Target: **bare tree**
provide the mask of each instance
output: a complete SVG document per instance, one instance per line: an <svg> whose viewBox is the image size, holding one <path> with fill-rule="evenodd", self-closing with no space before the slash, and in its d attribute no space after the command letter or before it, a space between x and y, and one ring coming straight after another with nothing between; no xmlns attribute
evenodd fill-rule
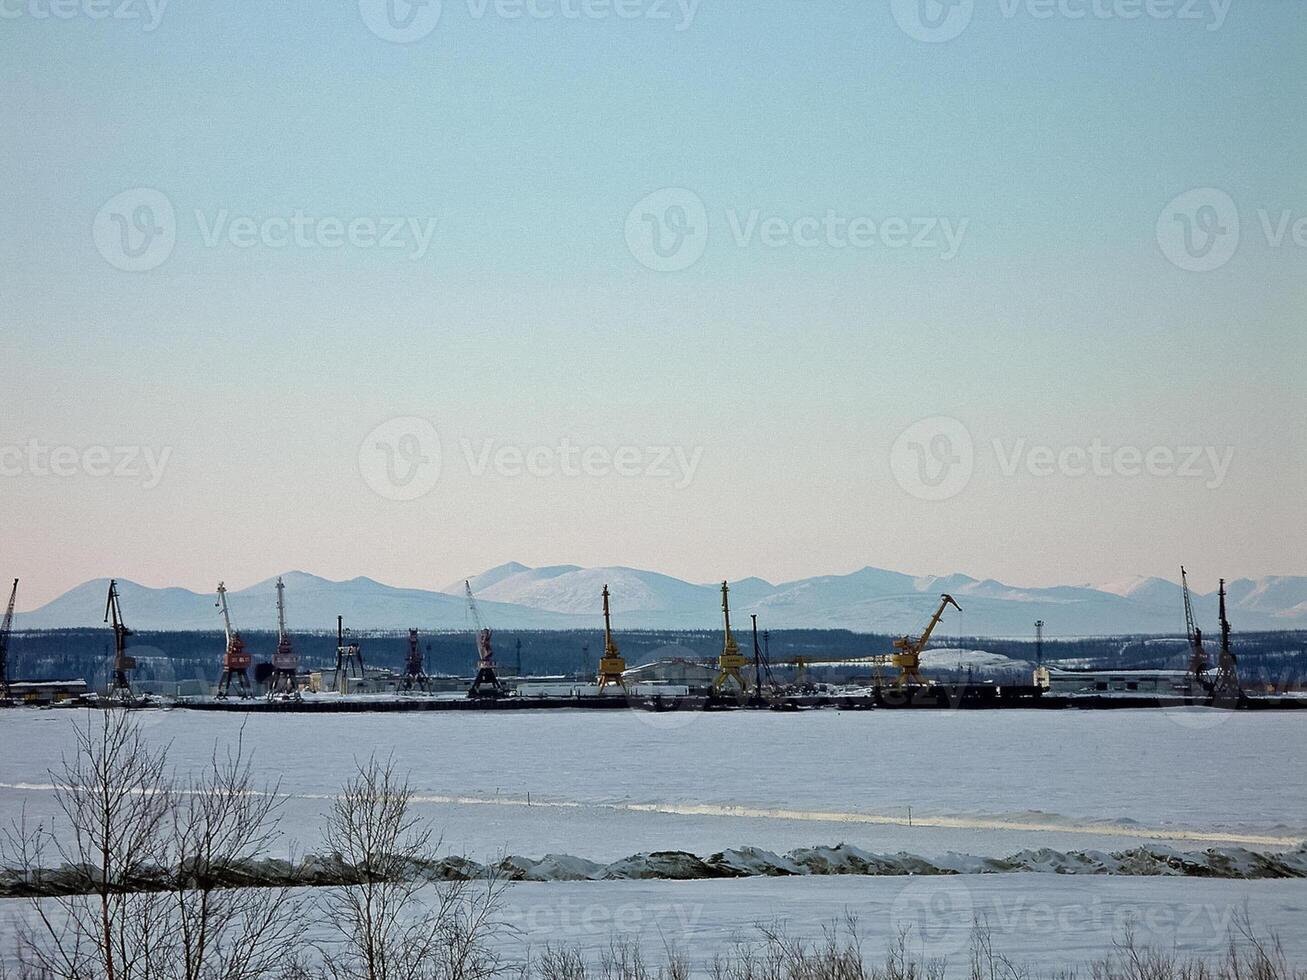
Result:
<svg viewBox="0 0 1307 980"><path fill-rule="evenodd" d="M431 829L412 812L413 791L407 779L396 774L393 764L370 759L359 767L329 811L323 843L360 877L359 884L330 890L324 903L330 920L340 928L340 936L322 950L326 970L339 980L477 980L497 973L498 960L487 944L499 907L499 885L492 870L484 881L432 880L441 845Z"/></svg>
<svg viewBox="0 0 1307 980"><path fill-rule="evenodd" d="M148 745L126 711L106 711L75 727L75 754L63 758L60 770L51 773L61 817L57 827L42 823L31 829L22 823L8 839L9 860L37 875L54 863L62 864L69 894L32 902L35 921L20 938L33 966L53 976L71 978L102 977L106 980L149 980L162 975L157 929L162 896L141 887L161 875L161 826L173 801L166 773L166 751Z"/></svg>
<svg viewBox="0 0 1307 980"><path fill-rule="evenodd" d="M174 873L168 890L179 949L175 971L180 980L200 980L212 974L226 978L264 977L287 966L295 954L303 924L303 905L284 887L233 887L233 879L247 873L280 835L276 821L281 803L277 785L257 789L245 748L243 731L224 754L215 749L208 768L178 788L165 827L165 859Z"/></svg>
<svg viewBox="0 0 1307 980"><path fill-rule="evenodd" d="M115 709L95 712L84 726L75 726L76 752L52 776L61 819L32 827L22 822L4 838L6 864L24 870L33 892L31 921L19 932L22 960L38 975L69 980L255 980L295 963L302 921L301 908L283 889L236 887L276 834L277 792L256 789L241 739L225 756L215 752L209 769L183 783L167 773L167 750L147 743L132 712Z"/></svg>

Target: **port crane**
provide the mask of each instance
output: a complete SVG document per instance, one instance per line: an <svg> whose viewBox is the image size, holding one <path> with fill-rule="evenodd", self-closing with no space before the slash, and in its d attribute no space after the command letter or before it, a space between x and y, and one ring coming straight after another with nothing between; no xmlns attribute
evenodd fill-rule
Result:
<svg viewBox="0 0 1307 980"><path fill-rule="evenodd" d="M465 580L465 591L469 615L474 625L478 659L478 668L476 676L467 693L471 698L495 698L503 696L507 693L497 677L494 661L492 642L492 631L483 625L470 583Z"/></svg>
<svg viewBox="0 0 1307 980"><path fill-rule="evenodd" d="M757 615L751 613L753 653L754 683L754 692L748 703L752 706L764 706L769 700L764 694L764 683L772 696L778 693L779 687L772 673L770 660L758 643ZM798 662L798 670L802 669L803 658L795 658ZM768 641L767 631L764 631L764 643Z"/></svg>
<svg viewBox="0 0 1307 980"><path fill-rule="evenodd" d="M604 651L599 663L597 679L597 688L600 693L610 684L616 684L624 690L626 686L623 675L626 668L625 660L621 655L612 635L610 613L610 593L606 583L602 592L602 599L604 622Z"/></svg>
<svg viewBox="0 0 1307 980"><path fill-rule="evenodd" d="M216 692L216 698L224 700L229 697L231 680L236 680L239 696L244 699L253 695L248 674L248 669L252 662L252 656L246 651L244 641L239 632L233 630L227 602L225 584L220 582L217 589L218 601L215 605L220 608L224 623L226 643L222 664L223 669Z"/></svg>
<svg viewBox="0 0 1307 980"><path fill-rule="evenodd" d="M342 694L348 694L348 678L356 675L361 682L365 677L365 668L360 644L353 636L351 631L343 628L343 616L337 615L338 622L336 660L333 676L333 689Z"/></svg>
<svg viewBox="0 0 1307 980"><path fill-rule="evenodd" d="M116 580L110 580L104 622L112 624L115 644L115 650L112 668L112 676L107 693L108 700L116 702L133 703L134 697L130 680L130 671L136 667L135 658L126 653L126 639L133 634L123 620Z"/></svg>
<svg viewBox="0 0 1307 980"><path fill-rule="evenodd" d="M941 594L941 602L922 634L915 638L906 635L892 642L896 652L889 657L889 663L900 672L893 683L894 687L919 686L926 686L927 682L920 672L920 657L927 645L947 606L951 605L960 612L961 608L950 594Z"/></svg>
<svg viewBox="0 0 1307 980"><path fill-rule="evenodd" d="M408 629L408 649L405 660L403 690L408 691L416 687L422 691L428 691L429 679L425 672L423 656L419 642L419 633L417 629Z"/></svg>
<svg viewBox="0 0 1307 980"><path fill-rule="evenodd" d="M298 659L293 649L291 638L286 626L285 615L285 585L280 575L276 581L278 628L278 643L272 658L273 671L270 677L268 695L269 699L298 695L297 683Z"/></svg>
<svg viewBox="0 0 1307 980"><path fill-rule="evenodd" d="M0 624L0 701L10 700L11 694L8 653L9 649L16 599L16 594L19 580L15 578L3 620Z"/></svg>
<svg viewBox="0 0 1307 980"><path fill-rule="evenodd" d="M1203 633L1197 625L1193 611L1190 592L1187 581L1186 569L1181 565L1181 573L1183 602L1186 624L1186 632L1190 648L1190 656L1188 664L1188 672L1199 689L1206 687L1205 675L1210 666L1206 652L1203 646Z"/></svg>
<svg viewBox="0 0 1307 980"><path fill-rule="evenodd" d="M737 685L741 694L747 693L748 685L739 671L746 666L747 660L740 652L738 644L731 632L729 602L729 589L727 581L723 581L721 587L724 628L724 643L722 652L718 659L718 673L713 683L713 693L720 693L731 680Z"/></svg>
<svg viewBox="0 0 1307 980"><path fill-rule="evenodd" d="M1219 586L1219 610L1221 634L1221 643L1216 678L1211 689L1214 696L1239 697L1242 693L1237 668L1237 659L1230 647L1230 637L1231 629L1226 612L1226 600L1225 581L1222 577Z"/></svg>

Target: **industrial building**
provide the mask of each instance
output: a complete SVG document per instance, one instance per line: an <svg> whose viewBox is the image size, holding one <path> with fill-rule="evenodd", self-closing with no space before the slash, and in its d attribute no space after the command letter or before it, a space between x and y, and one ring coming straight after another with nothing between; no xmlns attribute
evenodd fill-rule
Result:
<svg viewBox="0 0 1307 980"><path fill-rule="evenodd" d="M656 683L684 686L692 693L706 693L711 690L718 672L715 666L682 658L670 658L626 669L622 674L623 682L628 685Z"/></svg>
<svg viewBox="0 0 1307 980"><path fill-rule="evenodd" d="M1186 670L1090 670L1080 671L1052 669L1048 671L1050 691L1063 693L1084 692L1133 692L1176 695L1193 694L1193 676Z"/></svg>

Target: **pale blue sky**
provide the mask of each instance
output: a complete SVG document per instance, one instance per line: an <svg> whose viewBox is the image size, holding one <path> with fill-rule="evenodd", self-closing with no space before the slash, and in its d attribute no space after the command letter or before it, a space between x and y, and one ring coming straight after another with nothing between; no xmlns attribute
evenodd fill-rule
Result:
<svg viewBox="0 0 1307 980"><path fill-rule="evenodd" d="M967 29L947 43L922 43L901 31L886 0L704 0L684 31L673 19L507 18L447 0L435 30L410 44L389 44L368 31L357 3L206 4L172 0L151 32L138 20L40 17L50 0L3 0L0 24L0 264L0 361L5 365L0 445L165 446L172 452L157 488L128 477L0 476L0 575L22 575L28 606L96 574L208 589L221 576L237 587L289 568L430 587L503 561L635 564L702 581L755 574L776 580L876 565L919 573L960 571L1032 585L1175 573L1180 560L1202 569L1199 580L1304 570L1304 246L1266 241L1257 212L1304 217L1307 5L1293 0L1234 0L1217 30L1208 0L1192 8L1201 19L1038 16L1012 0L977 0ZM968 221L956 258L925 249L737 246L728 222L757 208L762 216L937 217ZM1229 472L1216 488L1190 477L1005 475L992 442L1085 447L1096 438L1113 445L1233 448ZM298 208L318 216L436 219L429 250L206 245L202 226L220 216L289 217ZM474 474L462 445L678 447L703 452L688 487L657 477ZM975 475L947 501L917 500L894 479L890 447L907 425L930 415L960 419L976 442ZM1167 262L1154 233L1159 214L1182 191L1210 185L1234 199L1242 228L1238 250L1220 269L1192 273ZM651 272L628 250L623 229L635 202L666 187L690 188L706 205L710 238L702 258L681 272ZM407 415L431 419L444 447L440 482L416 501L386 499L360 474L359 449L375 425ZM98 211L118 193L141 186L162 192L176 210L176 246L158 268L128 273L104 260L91 231Z"/></svg>

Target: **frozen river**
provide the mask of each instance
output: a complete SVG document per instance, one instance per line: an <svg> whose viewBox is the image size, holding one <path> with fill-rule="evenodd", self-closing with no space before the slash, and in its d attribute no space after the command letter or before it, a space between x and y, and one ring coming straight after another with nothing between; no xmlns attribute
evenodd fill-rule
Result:
<svg viewBox="0 0 1307 980"><path fill-rule="evenodd" d="M906 711L771 713L514 712L247 716L183 711L141 713L149 738L166 744L178 770L204 765L215 745L243 737L261 775L286 793L282 846L301 852L315 847L322 812L354 760L375 752L409 771L423 810L443 832L447 848L473 858L564 853L604 862L651 849L681 849L703 854L745 844L776 850L846 841L868 850L1005 855L1025 848L1110 849L1163 843L1191 850L1232 843L1272 851L1307 838L1307 715L1186 709L1181 711ZM1144 922L1146 939L1188 951L1216 950L1231 916L1244 907L1300 947L1307 882L1144 879L1022 874L949 878L752 879L735 881L522 883L509 890L525 944L562 939L604 945L611 930L636 932L658 947L669 929L699 953L778 916L808 934L846 909L858 913L875 950L906 912L929 911L937 945L953 946L974 914L984 914L1009 949L1038 963L1055 947L1062 963L1106 949L1125 920ZM23 711L0 713L6 756L0 780L0 819L51 812L51 777L81 711Z"/></svg>
<svg viewBox="0 0 1307 980"><path fill-rule="evenodd" d="M450 847L477 859L504 849L527 856L559 851L605 862L651 848L707 852L746 844L778 850L842 840L870 849L937 854L952 850L995 855L1040 845L1062 849L1117 848L1158 840L1193 849L1224 842L1274 849L1307 837L1307 715L1186 709L1178 711L936 711L667 713L574 711L250 716L182 711L139 713L150 738L169 745L172 763L181 770L203 765L215 747L243 736L260 774L288 795L284 829L298 845L312 847L323 808L355 760L375 752L406 770ZM0 779L0 819L48 810L50 773L71 745L71 728L83 711L4 711L0 727L7 749Z"/></svg>

